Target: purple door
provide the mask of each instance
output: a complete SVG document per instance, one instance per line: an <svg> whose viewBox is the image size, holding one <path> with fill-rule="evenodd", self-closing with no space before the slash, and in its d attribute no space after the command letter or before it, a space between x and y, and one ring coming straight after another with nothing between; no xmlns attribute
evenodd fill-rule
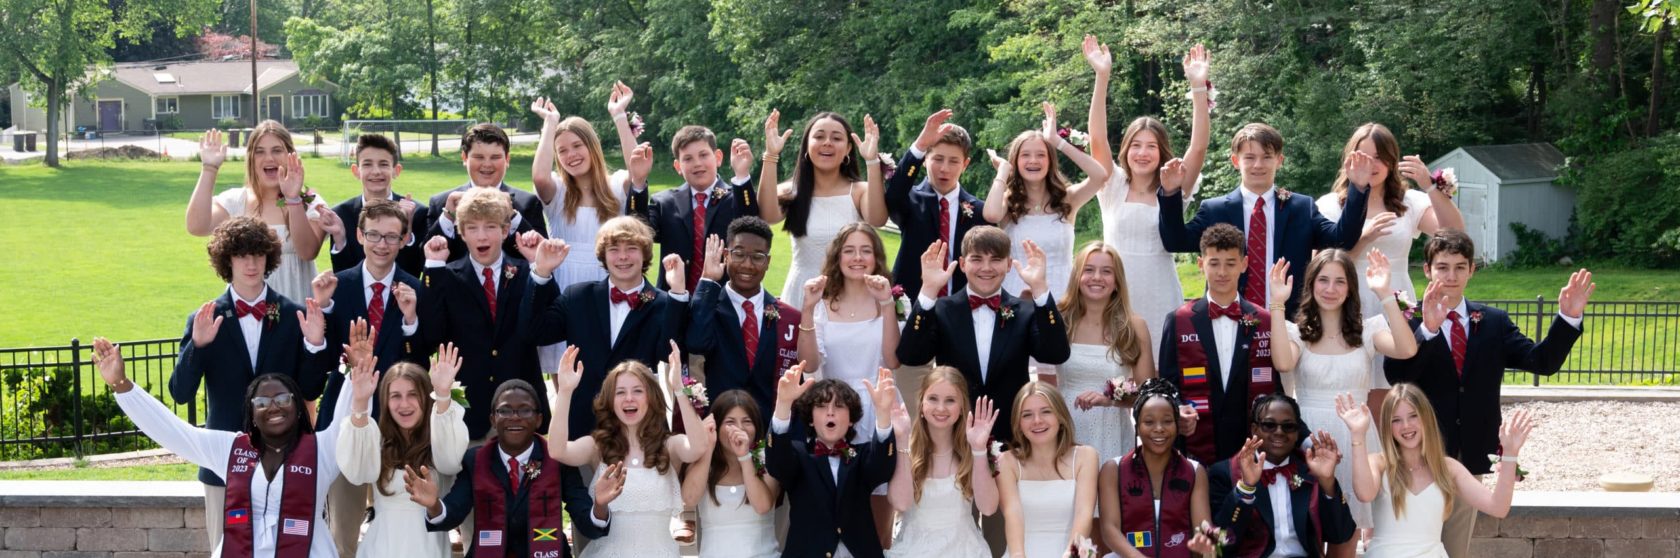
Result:
<svg viewBox="0 0 1680 558"><path fill-rule="evenodd" d="M118 100L110 100L112 101L102 100L98 102L99 131L121 131L123 127L121 120L123 110L122 101Z"/></svg>

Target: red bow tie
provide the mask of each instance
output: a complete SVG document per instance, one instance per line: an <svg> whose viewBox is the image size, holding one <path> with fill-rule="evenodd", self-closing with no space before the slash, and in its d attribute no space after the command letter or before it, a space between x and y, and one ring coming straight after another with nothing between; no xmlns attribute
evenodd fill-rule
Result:
<svg viewBox="0 0 1680 558"><path fill-rule="evenodd" d="M1296 465L1293 461L1290 463L1262 471L1262 477L1260 486L1270 486L1280 474L1286 479L1292 478L1296 471Z"/></svg>
<svg viewBox="0 0 1680 558"><path fill-rule="evenodd" d="M248 304L243 301L235 301L236 318L242 318L246 316L253 316L262 319L267 312L269 306L266 301L260 301L253 305Z"/></svg>
<svg viewBox="0 0 1680 558"><path fill-rule="evenodd" d="M642 298L638 295L641 293L625 293L615 287L611 289L609 294L610 302L614 304L621 303L626 303L634 310L638 309L642 302Z"/></svg>
<svg viewBox="0 0 1680 558"><path fill-rule="evenodd" d="M835 456L844 458L849 446L845 440L840 440L832 448L819 441L814 442L811 452L814 457L822 457Z"/></svg>
<svg viewBox="0 0 1680 558"><path fill-rule="evenodd" d="M1223 307L1210 301L1208 306L1209 310L1210 319L1216 319L1220 317L1227 317L1234 320L1241 320L1243 316L1240 301L1231 303L1233 304Z"/></svg>
<svg viewBox="0 0 1680 558"><path fill-rule="evenodd" d="M996 311L1000 308L1001 302L1001 295L995 295L988 297L980 297L972 294L968 296L971 311L975 310L982 306L986 306Z"/></svg>

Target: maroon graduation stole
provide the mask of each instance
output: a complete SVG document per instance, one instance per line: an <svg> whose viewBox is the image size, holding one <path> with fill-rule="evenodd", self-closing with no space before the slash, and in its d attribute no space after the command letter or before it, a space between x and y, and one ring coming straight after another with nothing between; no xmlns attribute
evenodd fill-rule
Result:
<svg viewBox="0 0 1680 558"><path fill-rule="evenodd" d="M1216 381L1207 374L1209 360L1192 320L1195 304L1209 304L1203 299L1185 303L1174 312L1175 327L1178 334L1178 360L1182 375L1181 394L1185 402L1195 407L1200 425L1187 439L1187 448L1192 457L1203 463L1215 462L1214 426L1210 381ZM1239 299L1237 303L1242 305L1244 316L1242 322L1253 322L1253 326L1239 323L1237 341L1245 334L1250 335L1248 393L1246 404L1234 412L1245 413L1260 395L1274 391L1273 384L1275 380L1271 360L1271 333L1269 312Z"/></svg>
<svg viewBox="0 0 1680 558"><path fill-rule="evenodd" d="M492 473L492 467L502 467L497 439L493 437L484 442L476 454L472 481L473 485L476 534L470 535L475 546L474 555L483 558L507 556L508 544L514 536L527 539L529 556L535 558L552 558L562 556L567 546L562 527L560 464L548 455L543 438L534 438L530 462L521 470L507 472L510 476L521 475L520 490L526 494L529 533L506 533L509 508L518 495L510 492L510 485Z"/></svg>
<svg viewBox="0 0 1680 558"><path fill-rule="evenodd" d="M1193 464L1175 450L1164 473L1161 498L1160 517L1156 517L1153 500L1155 495L1150 477L1139 448L1121 458L1118 466L1121 509L1121 528L1130 544L1143 555L1167 558L1191 558L1188 545L1191 535L1191 497L1195 481L1195 470Z"/></svg>
<svg viewBox="0 0 1680 558"><path fill-rule="evenodd" d="M775 341L776 351L776 368L778 374L783 373L799 362L798 353L798 332L797 328L803 318L800 311L778 299L775 304L778 314L778 318L773 325L773 330L777 336Z"/></svg>
<svg viewBox="0 0 1680 558"><path fill-rule="evenodd" d="M1246 524L1234 527L1242 532L1241 541L1234 550L1233 556L1240 558L1261 558L1268 548L1272 546L1273 528L1261 520L1257 510ZM1319 513L1319 499L1321 487L1311 475L1298 470L1295 475L1302 478L1301 485L1311 491L1307 510L1314 533L1314 540L1322 542L1322 528ZM1232 487L1241 479L1240 465L1237 461L1240 455L1229 460ZM1304 469L1306 464L1305 455L1298 450L1290 456L1290 463L1297 464L1298 469ZM1287 480L1290 486L1291 498L1296 487L1293 480ZM1274 517L1274 521L1293 521L1293 517L1288 518ZM1307 538L1298 534L1298 538L1306 547ZM1268 490L1268 486L1259 486L1256 490Z"/></svg>
<svg viewBox="0 0 1680 558"><path fill-rule="evenodd" d="M316 503L316 471L317 463L316 439L313 433L304 433L277 473L284 477L275 558L308 558L316 519L319 513ZM225 476L226 485L221 556L225 558L251 558L255 544L252 524L251 479L262 465L259 452L253 447L247 434L241 433L234 439Z"/></svg>

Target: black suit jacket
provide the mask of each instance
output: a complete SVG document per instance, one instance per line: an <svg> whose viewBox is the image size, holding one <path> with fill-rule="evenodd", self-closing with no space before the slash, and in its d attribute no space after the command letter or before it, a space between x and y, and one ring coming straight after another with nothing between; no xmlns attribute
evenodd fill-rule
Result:
<svg viewBox="0 0 1680 558"><path fill-rule="evenodd" d="M896 465L894 436L889 432L885 439L851 446L857 454L849 459L843 459L836 479L827 457L813 457L809 440L784 433L772 434L765 460L767 471L780 482L790 504L789 528L782 552L783 558L804 558L832 553L842 541L855 558L881 558L883 553L871 511L870 496L875 487L890 480ZM875 428L872 423L861 428Z"/></svg>
<svg viewBox="0 0 1680 558"><path fill-rule="evenodd" d="M609 292L612 287L608 279L569 285L562 294L552 279L526 291L522 312L528 315L529 339L538 345L566 342L579 348L584 371L580 384L574 392L570 408L568 436L573 440L589 434L596 426L592 403L610 369L623 361L634 360L654 369L669 356L673 339L680 342L688 311L687 304L676 300L645 281L641 292L652 296L651 300L634 309L626 317L615 340L608 338L611 332Z"/></svg>
<svg viewBox="0 0 1680 558"><path fill-rule="evenodd" d="M890 219L901 231L902 242L894 262L893 283L901 286L913 297L920 292L922 283L919 257L931 244L940 238L939 221L939 195L926 179L921 159L906 150L893 176L887 181L885 197ZM958 261L961 257L961 240L972 227L989 224L982 215L983 202L959 187L954 236L950 240L950 258ZM966 285L966 275L958 268L952 275L952 293L962 292Z"/></svg>
<svg viewBox="0 0 1680 558"><path fill-rule="evenodd" d="M269 288L265 300L274 310L275 319L264 319L254 369L251 363L243 332L236 317L231 289L215 300L216 314L224 319L214 339L204 347L195 347L193 341L193 315L188 316L175 367L169 381L169 394L176 403L195 402L201 380L205 388L207 408L205 425L212 430L241 431L244 423L244 401L249 383L261 374L276 373L292 377L302 391L296 395L299 401L313 401L321 395L326 379L326 371L333 365L330 349L310 354L305 348L297 316L302 307ZM200 468L199 481L216 486L224 485L218 474Z"/></svg>
<svg viewBox="0 0 1680 558"><path fill-rule="evenodd" d="M777 307L779 315L776 320L760 308L759 340L753 366L747 365L740 319L724 287L716 281L701 280L690 302L690 321L686 333L688 352L705 357L705 383L709 393L717 394L732 389L743 389L752 395L762 409L774 409L775 384L783 371L778 339L795 339L801 318L798 312L761 289L765 308ZM790 363L797 361L797 357L785 360Z"/></svg>
<svg viewBox="0 0 1680 558"><path fill-rule="evenodd" d="M973 320L966 289L937 300L932 309L922 308L918 297L912 299L912 310L896 351L898 359L905 365L923 365L934 359L941 365L954 367L961 371L968 383L971 397L989 396L999 411L999 420L994 424L993 435L998 441L1011 440L1014 415L1013 404L1016 394L1028 381L1028 357L1044 364L1061 364L1070 357L1070 346L1065 323L1051 294L1043 307L1037 305L1003 291L996 332L992 336L986 379L982 381ZM1003 318L1004 309L1013 312L1013 317Z"/></svg>
<svg viewBox="0 0 1680 558"><path fill-rule="evenodd" d="M1208 301L1205 296L1194 300L1192 322L1208 361L1206 373L1213 424L1200 424L1197 429L1210 428L1214 431L1215 453L1211 461L1226 461L1239 451L1249 433L1250 381L1251 375L1250 352L1253 348L1252 329L1239 323L1235 339L1237 344L1232 357L1233 363L1218 362L1219 355L1208 312ZM1178 353L1179 330L1173 312L1165 316L1159 356L1159 376L1169 380L1182 391L1183 387L1183 372ZM1268 311L1238 298L1245 314L1257 314ZM1282 390L1274 371L1273 391ZM1228 387L1222 383L1222 373L1231 377ZM1205 463L1204 456L1191 456ZM1232 370L1224 371L1228 363Z"/></svg>
<svg viewBox="0 0 1680 558"><path fill-rule="evenodd" d="M1317 479L1303 469L1307 466L1299 454L1292 458L1302 472L1303 483L1290 491L1293 529L1301 545L1312 558L1320 558L1322 543L1339 544L1350 540L1356 527L1342 486L1338 485L1332 490L1318 494L1318 524L1322 532L1315 528L1310 512L1314 488L1318 486ZM1215 525L1227 530L1231 538L1227 552L1240 548L1249 529L1261 529L1269 534L1275 532L1276 518L1273 511L1269 487L1260 486L1252 504L1244 504L1235 492L1230 460L1223 460L1211 466L1208 471L1210 501ZM1266 548L1259 556L1271 556L1276 547L1276 540L1268 535Z"/></svg>
<svg viewBox="0 0 1680 558"><path fill-rule="evenodd" d="M1352 249L1359 239L1365 219L1367 192L1357 187L1349 188L1345 207L1340 220L1331 222L1319 212L1311 197L1297 194L1274 202L1273 255L1289 261L1294 284L1298 286L1305 285L1305 270L1314 250L1330 248ZM1170 252L1198 252L1201 235L1208 228L1221 222L1232 225L1244 232L1253 207L1243 207L1242 186L1225 195L1203 201L1189 224L1184 222L1184 201L1182 192L1169 195L1158 193L1159 219L1158 228L1165 249ZM1301 287L1291 293L1286 305L1287 315L1295 315ZM1239 294L1249 280L1265 281L1264 277L1251 280L1245 272L1239 280ZM1269 269L1273 262L1267 261L1261 269Z"/></svg>
<svg viewBox="0 0 1680 558"><path fill-rule="evenodd" d="M444 266L426 268L422 280L420 331L424 344L421 355L431 355L443 342L453 342L463 363L458 379L464 388L469 404L464 417L472 439L482 438L489 429L493 392L504 381L517 378L527 381L536 389L538 409L549 409L535 346L524 337L527 315L522 311L521 302L530 285L529 268L525 260L504 254L502 268L498 271L497 310L492 322L488 301L484 294L481 276L477 274L470 258L456 260ZM548 428L546 411L542 429Z"/></svg>
<svg viewBox="0 0 1680 558"><path fill-rule="evenodd" d="M503 245L504 254L518 254L516 240L517 234L534 230L546 238L548 230L540 199L532 193L510 187L503 182L497 189L511 195L513 209L520 215L521 221L517 227L513 227ZM459 237L459 222L455 223L455 235L446 235L441 224L449 195L455 192L464 192L474 187L470 182L433 196L429 202L430 211L435 214L428 217L428 229L415 229L426 231L417 242L423 249L424 242L433 236L443 236L447 239L449 248L449 260L453 261L465 257L467 249L465 243Z"/></svg>
<svg viewBox="0 0 1680 558"><path fill-rule="evenodd" d="M1447 340L1451 325L1444 322L1438 335L1427 341L1420 341L1419 350L1411 359L1385 359L1385 377L1390 383L1411 382L1424 391L1434 409L1447 454L1459 460L1474 474L1486 474L1492 470L1487 455L1498 450L1498 430L1501 420L1500 393L1505 369L1517 369L1550 376L1560 369L1581 331L1559 317L1554 319L1543 342L1535 342L1520 331L1504 310L1467 301L1466 306L1471 318L1462 380L1456 372ZM1414 333L1422 340L1420 319L1410 320ZM1480 312L1481 320L1473 319Z"/></svg>
<svg viewBox="0 0 1680 558"><path fill-rule="evenodd" d="M346 229L346 244L336 253L331 254L332 267L335 272L345 270L360 264L365 257L365 252L355 233L364 204L361 195L350 198L334 206L332 210L344 224ZM414 212L410 220L410 230L413 234L412 242L401 248L396 259L397 266L412 277L421 274L425 259L423 247L428 237L426 233L430 227L428 206L416 200ZM399 200L393 196L392 200Z"/></svg>
<svg viewBox="0 0 1680 558"><path fill-rule="evenodd" d="M606 537L610 529L598 528L588 517L594 505L592 494L576 468L562 465L560 470L561 478L561 495L531 495L529 488L534 483L528 482L522 484L517 494L504 490L507 524L504 530L506 534L529 534L529 502L534 498L561 498L567 514L574 519L572 525L584 538L595 539ZM468 448L462 459L462 468L448 494L442 498L445 515L439 523L425 523L426 530L432 532L447 531L458 527L474 509L473 477L475 469L477 451L500 451L495 447L481 446ZM528 537L504 535L504 550L492 552L482 558L502 558L506 556L528 556ZM504 489L508 488L508 472L505 464L499 459L491 459L491 471L503 485ZM463 542L468 548L465 557L475 558L476 536L464 533ZM569 542L563 546L563 557L572 556ZM543 446L539 443L533 451L543 451ZM566 537L564 529L557 536ZM532 459L540 458L534 453Z"/></svg>
<svg viewBox="0 0 1680 558"><path fill-rule="evenodd" d="M364 292L367 286L363 280L363 264L358 264L334 274L339 281L332 300L331 313L327 314L327 348L329 364L340 362L343 355L343 346L349 343L351 323L358 318L368 319L368 306ZM419 352L425 347L418 329L413 336L402 336L403 316L397 304L391 288L384 293L385 309L382 324L369 324L379 332L374 347L376 372L382 372L398 362L408 361L427 368L426 355ZM327 381L316 422L317 431L326 428L334 418L333 407L343 388L344 375L332 374ZM419 295L424 291L419 279L398 268L393 270L393 290L395 284L407 284ZM373 414L377 417L379 405L372 405ZM417 299L416 310L418 315L419 307Z"/></svg>
<svg viewBox="0 0 1680 558"><path fill-rule="evenodd" d="M688 265L702 255L693 253L694 205L694 190L685 183L679 187L654 194L650 203L642 203L638 196L646 196L646 191L631 194L630 211L639 216L654 230L654 242L660 246L660 260L671 254L676 254ZM759 215L757 195L751 178L743 185L734 185L725 181L720 177L706 192L722 191L721 198L716 195L710 196L707 205L705 233L708 237L714 235L726 239L729 224L738 217ZM657 286L662 290L669 290L663 267L659 267Z"/></svg>

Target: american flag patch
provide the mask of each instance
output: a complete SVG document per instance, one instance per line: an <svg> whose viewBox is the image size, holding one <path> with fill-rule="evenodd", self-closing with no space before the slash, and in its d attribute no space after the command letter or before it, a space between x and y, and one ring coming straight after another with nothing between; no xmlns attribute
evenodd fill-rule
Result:
<svg viewBox="0 0 1680 558"><path fill-rule="evenodd" d="M1251 369L1251 382L1273 382L1273 369L1270 367L1255 367Z"/></svg>
<svg viewBox="0 0 1680 558"><path fill-rule="evenodd" d="M499 530L483 530L478 532L477 545L481 547L492 546L502 546L502 532Z"/></svg>
<svg viewBox="0 0 1680 558"><path fill-rule="evenodd" d="M282 521L282 534L287 535L309 536L310 523L308 520L287 518Z"/></svg>

